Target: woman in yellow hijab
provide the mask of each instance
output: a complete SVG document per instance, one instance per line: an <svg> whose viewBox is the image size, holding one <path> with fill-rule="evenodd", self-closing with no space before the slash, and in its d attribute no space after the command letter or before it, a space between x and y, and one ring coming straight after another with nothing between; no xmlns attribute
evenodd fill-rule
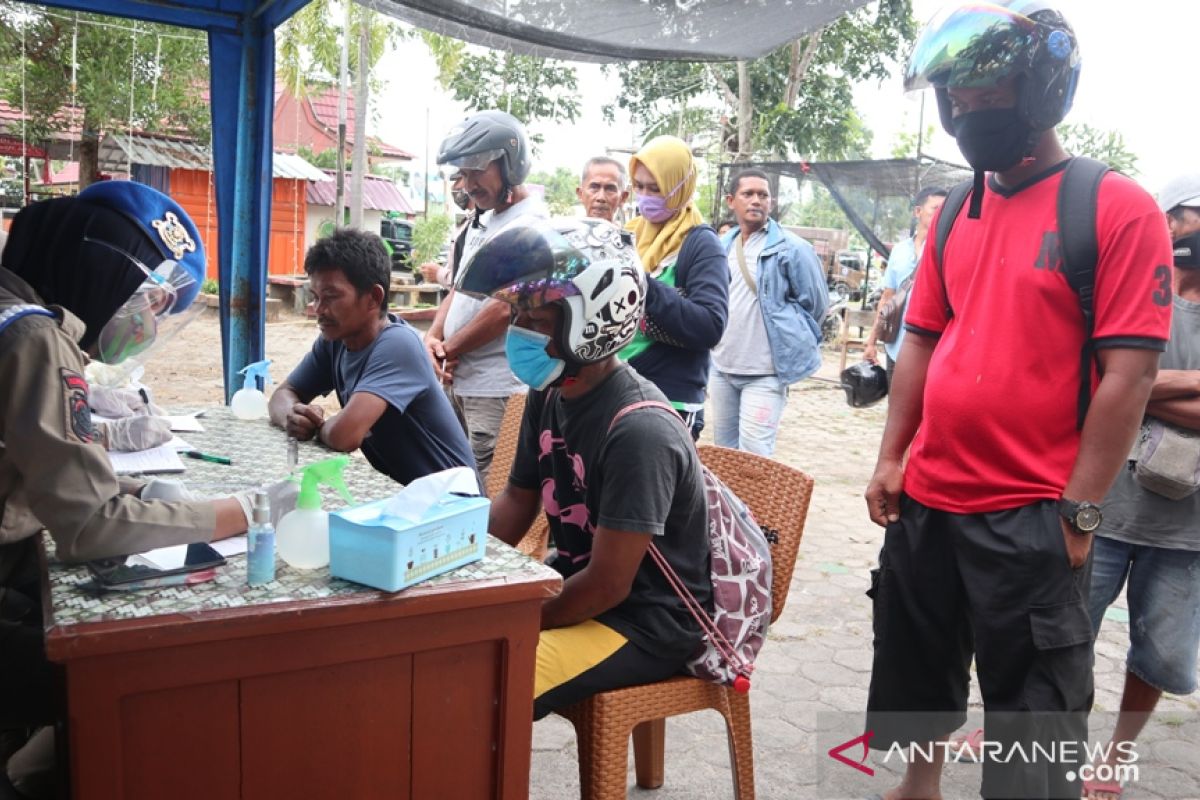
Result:
<svg viewBox="0 0 1200 800"><path fill-rule="evenodd" d="M618 354L648 380L656 384L697 435L696 414L703 409L709 369L709 352L720 341L727 321L729 276L727 257L713 228L705 224L692 202L697 179L696 165L686 143L673 136L658 136L649 141L631 158L629 168L640 214L625 226L634 234L638 253L649 276L645 314L638 335Z"/></svg>

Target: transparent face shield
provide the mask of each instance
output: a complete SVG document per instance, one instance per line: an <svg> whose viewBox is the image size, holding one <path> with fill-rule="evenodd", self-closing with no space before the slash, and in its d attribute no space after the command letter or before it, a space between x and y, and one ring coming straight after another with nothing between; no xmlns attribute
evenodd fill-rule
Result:
<svg viewBox="0 0 1200 800"><path fill-rule="evenodd" d="M520 227L502 232L484 244L462 271L456 286L457 290L476 297L491 297L523 309L535 308L580 294L572 279L586 269L591 263L587 255L569 242L564 235L549 227Z"/></svg>
<svg viewBox="0 0 1200 800"><path fill-rule="evenodd" d="M1000 80L1027 68L1041 33L1037 22L1018 12L992 3L983 2L945 9L932 19L922 32L908 61L904 81L905 91L915 91L932 86L936 88L952 87L973 88L993 86Z"/></svg>
<svg viewBox="0 0 1200 800"><path fill-rule="evenodd" d="M165 260L152 268L130 253L107 242L85 237L85 243L121 254L140 269L145 276L144 281L114 314L101 330L96 343L98 360L110 365L123 363L133 358L143 361L151 348L171 339L202 311L203 305L190 302L198 290L194 276L184 267L174 260Z"/></svg>

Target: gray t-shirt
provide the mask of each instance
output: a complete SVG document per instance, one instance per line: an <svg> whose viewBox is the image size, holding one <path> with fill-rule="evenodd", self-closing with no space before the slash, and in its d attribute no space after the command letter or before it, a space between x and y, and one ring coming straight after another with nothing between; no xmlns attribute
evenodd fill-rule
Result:
<svg viewBox="0 0 1200 800"><path fill-rule="evenodd" d="M510 371L505 351L505 336L500 336L481 347L461 356L455 372L453 385L456 394L466 397L507 397L524 389L524 385ZM459 270L466 268L476 251L489 239L505 228L547 218L549 214L545 205L539 198L529 197L499 213L487 212L481 218L481 225L469 227L465 240ZM465 326L480 312L486 302L455 291L444 325L444 339L448 339Z"/></svg>
<svg viewBox="0 0 1200 800"><path fill-rule="evenodd" d="M746 282L737 255L739 234L730 245L728 256L731 280L730 287L728 323L721 340L713 350L712 354L714 366L723 373L745 376L758 376L773 375L776 371L757 292ZM747 270L757 285L760 268L760 257L766 243L767 233L765 228L753 234L745 241L742 251Z"/></svg>
<svg viewBox="0 0 1200 800"><path fill-rule="evenodd" d="M1172 500L1141 487L1134 475L1131 462L1128 469L1122 470L1105 500L1100 534L1120 541L1169 549L1200 551L1200 491L1179 500ZM1200 370L1200 305L1175 296L1169 344L1160 359L1160 368L1172 370Z"/></svg>

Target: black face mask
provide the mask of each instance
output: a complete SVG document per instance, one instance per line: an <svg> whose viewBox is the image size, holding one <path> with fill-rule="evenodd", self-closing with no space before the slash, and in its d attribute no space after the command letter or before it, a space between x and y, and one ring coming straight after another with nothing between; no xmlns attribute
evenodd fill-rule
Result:
<svg viewBox="0 0 1200 800"><path fill-rule="evenodd" d="M1200 231L1175 239L1173 243L1174 253L1174 266L1181 269L1192 270L1200 269Z"/></svg>
<svg viewBox="0 0 1200 800"><path fill-rule="evenodd" d="M960 150L970 166L977 171L1004 171L1017 165L1028 155L1031 148L1032 130L1020 118L1015 108L974 111L955 116L952 121L956 140Z"/></svg>

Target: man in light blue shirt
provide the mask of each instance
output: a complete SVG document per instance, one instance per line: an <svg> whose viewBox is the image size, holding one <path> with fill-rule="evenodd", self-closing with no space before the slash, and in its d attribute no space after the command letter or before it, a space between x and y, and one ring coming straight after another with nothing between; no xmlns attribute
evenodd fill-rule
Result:
<svg viewBox="0 0 1200 800"><path fill-rule="evenodd" d="M904 282L914 275L923 252L927 235L933 219L944 202L947 194L946 190L934 187L926 187L917 194L913 207L915 230L913 235L897 243L893 248L887 262L887 267L883 280L883 290L876 309L876 324L880 309L894 296ZM887 355L887 369L889 384L905 333L901 324L896 340L883 344ZM864 359L872 363L877 363L876 325L873 325L865 341Z"/></svg>

